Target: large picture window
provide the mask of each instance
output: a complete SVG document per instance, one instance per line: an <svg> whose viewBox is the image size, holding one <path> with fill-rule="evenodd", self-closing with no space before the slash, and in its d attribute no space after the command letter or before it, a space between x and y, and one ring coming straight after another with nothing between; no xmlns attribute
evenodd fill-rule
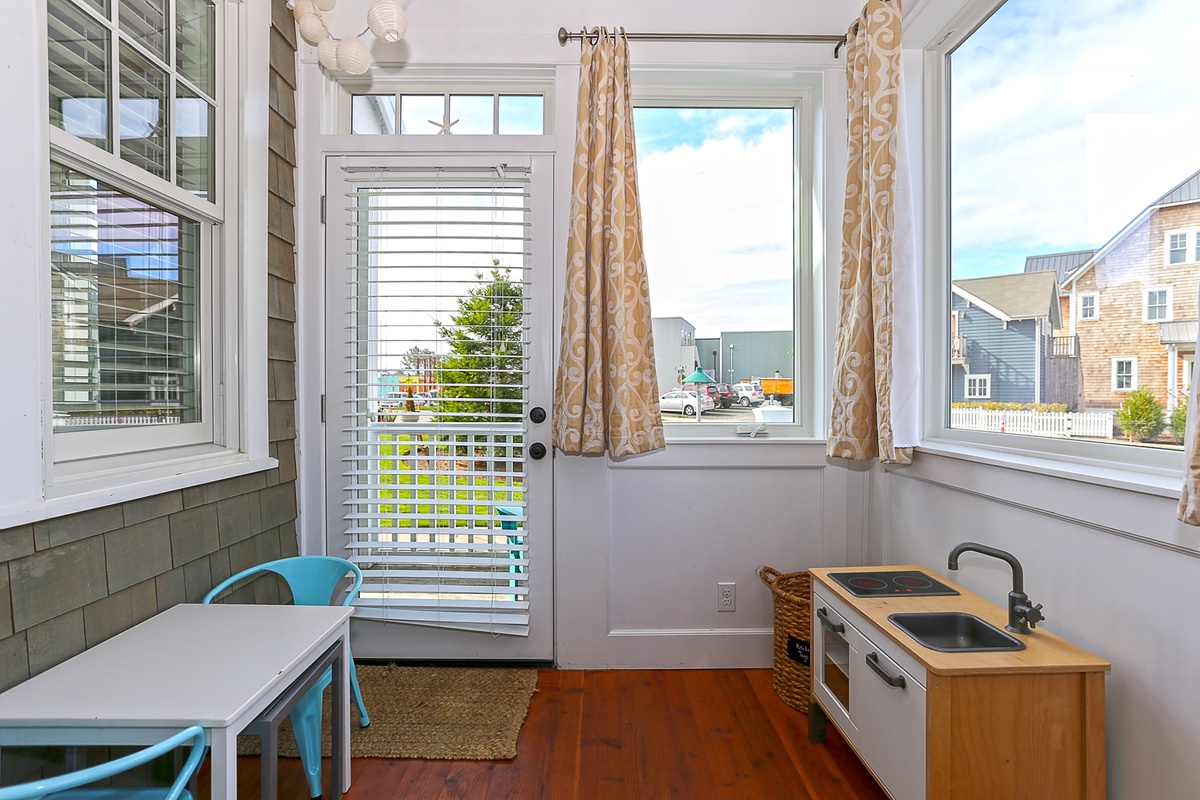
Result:
<svg viewBox="0 0 1200 800"><path fill-rule="evenodd" d="M951 335L966 342L943 365L940 429L955 439L1063 455L1104 445L1088 455L1117 460L1175 464L1183 435L1168 429L1150 442L1124 435L1117 414L1134 388L1150 394L1164 409L1172 407L1186 381L1183 371L1193 356L1200 266L1194 262L1192 233L1200 218L1200 147L1189 133L1200 123L1200 110L1174 100L1194 93L1190 49L1200 32L1200 19L1174 0L1107 6L1102 11L1082 0L1045 3L1038 0L972 1L932 47L942 55L929 88L940 98L948 124L939 150L946 181L932 190L946 222L945 262L945 295L955 311L953 285L978 286L978 300ZM1038 420L1015 433L977 418L949 414L965 376L991 374L991 395ZM1125 49L1152 48L1155 59L1113 58L1116 41ZM1046 274L1053 275L1053 291L1046 291ZM948 341L939 346L941 353L955 350Z"/></svg>

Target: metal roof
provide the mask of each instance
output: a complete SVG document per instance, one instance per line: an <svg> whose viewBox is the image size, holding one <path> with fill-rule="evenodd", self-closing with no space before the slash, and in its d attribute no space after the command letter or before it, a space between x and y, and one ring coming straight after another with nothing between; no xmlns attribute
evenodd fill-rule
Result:
<svg viewBox="0 0 1200 800"><path fill-rule="evenodd" d="M1087 249L1078 251L1027 256L1024 268L1024 273L1047 271L1053 271L1060 286L1070 271L1087 262L1095 253L1095 249Z"/></svg>
<svg viewBox="0 0 1200 800"><path fill-rule="evenodd" d="M1200 171L1197 171L1161 197L1153 203L1151 207L1179 204L1200 200Z"/></svg>
<svg viewBox="0 0 1200 800"><path fill-rule="evenodd" d="M993 308L1009 319L1030 319L1040 317L1051 317L1057 320L1059 311L1057 296L1057 275L1049 271L1038 271L953 281L952 286L967 300Z"/></svg>
<svg viewBox="0 0 1200 800"><path fill-rule="evenodd" d="M1160 344L1170 344L1197 343L1198 321L1191 321L1182 321L1160 322Z"/></svg>

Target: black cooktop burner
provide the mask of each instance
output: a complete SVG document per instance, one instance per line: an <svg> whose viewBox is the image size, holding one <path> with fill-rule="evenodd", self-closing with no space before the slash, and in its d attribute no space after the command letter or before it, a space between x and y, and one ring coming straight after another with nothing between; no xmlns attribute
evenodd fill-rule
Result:
<svg viewBox="0 0 1200 800"><path fill-rule="evenodd" d="M874 570L862 572L829 573L829 577L844 587L853 595L859 597L900 596L946 596L959 594L959 592L920 571L895 571Z"/></svg>

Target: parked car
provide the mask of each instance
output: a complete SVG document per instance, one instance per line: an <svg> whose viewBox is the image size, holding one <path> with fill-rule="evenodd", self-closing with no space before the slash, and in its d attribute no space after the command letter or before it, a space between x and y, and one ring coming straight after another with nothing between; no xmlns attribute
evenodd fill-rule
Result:
<svg viewBox="0 0 1200 800"><path fill-rule="evenodd" d="M763 403L765 398L760 385L753 383L735 383L731 388L737 399L736 402L743 407L757 406Z"/></svg>
<svg viewBox="0 0 1200 800"><path fill-rule="evenodd" d="M736 403L738 398L735 396L730 385L723 383L709 384L716 389L716 398L719 402L721 408L726 409L731 407Z"/></svg>
<svg viewBox="0 0 1200 800"><path fill-rule="evenodd" d="M714 400L714 407L727 408L731 407L736 401L727 384L715 383L703 384L704 392ZM696 392L696 385L692 383L687 383L682 386L684 391Z"/></svg>
<svg viewBox="0 0 1200 800"><path fill-rule="evenodd" d="M696 393L688 390L677 389L665 393L660 396L660 410L677 412L687 416L695 415L698 402L702 411L710 411L715 409L715 404L711 396L706 394L698 401Z"/></svg>

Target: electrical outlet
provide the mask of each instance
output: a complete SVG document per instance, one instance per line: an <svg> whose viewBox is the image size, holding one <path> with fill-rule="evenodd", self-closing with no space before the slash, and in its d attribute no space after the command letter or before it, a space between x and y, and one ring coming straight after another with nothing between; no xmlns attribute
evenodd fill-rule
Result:
<svg viewBox="0 0 1200 800"><path fill-rule="evenodd" d="M718 582L718 611L723 612L731 612L735 610L736 605L735 601L736 597L735 591L736 587L736 583L732 582Z"/></svg>

